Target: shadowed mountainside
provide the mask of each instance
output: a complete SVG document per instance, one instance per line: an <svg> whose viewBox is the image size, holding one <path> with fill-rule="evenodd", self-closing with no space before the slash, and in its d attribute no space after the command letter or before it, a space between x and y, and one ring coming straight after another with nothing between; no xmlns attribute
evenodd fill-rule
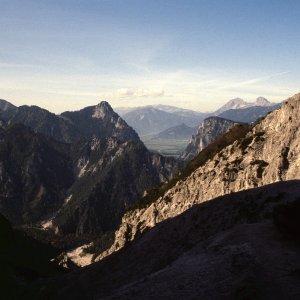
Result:
<svg viewBox="0 0 300 300"><path fill-rule="evenodd" d="M223 196L208 202L196 205L177 217L166 220L138 237L124 248L103 260L88 267L75 271L55 280L55 289L59 298L90 299L206 299L294 299L300 292L300 280L297 272L300 270L299 245L295 243L295 237L286 237L272 225L274 208L300 203L300 181L288 181ZM295 214L294 220L300 217Z"/></svg>

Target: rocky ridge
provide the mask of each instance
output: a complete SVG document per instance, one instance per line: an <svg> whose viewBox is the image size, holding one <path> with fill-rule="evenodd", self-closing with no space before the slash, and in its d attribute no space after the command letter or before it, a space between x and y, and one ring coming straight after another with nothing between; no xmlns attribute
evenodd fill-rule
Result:
<svg viewBox="0 0 300 300"><path fill-rule="evenodd" d="M219 117L210 117L201 122L195 135L193 135L181 157L181 159L186 160L190 160L194 157L203 149L215 140L219 136L229 131L229 129L239 123L233 121L224 119Z"/></svg>
<svg viewBox="0 0 300 300"><path fill-rule="evenodd" d="M99 236L108 231L117 229L124 211L143 195L144 191L169 179L178 171L178 164L173 158L166 158L148 151L134 130L121 118L115 113L107 102L104 101L95 106L88 107L76 112L66 112L58 116L38 107L23 106L5 111L0 109L0 114L5 120L0 129L0 175L1 185L0 210L15 225L21 225L28 229L37 238L47 232L51 235L51 240L58 240L62 244L66 241L84 238L85 240L95 235Z"/></svg>
<svg viewBox="0 0 300 300"><path fill-rule="evenodd" d="M82 140L86 140L94 137L95 136L101 138L115 137L121 140L130 140L138 142L141 141L135 131L117 114L112 109L108 102L103 101L98 104L99 105L87 107L78 111L69 112L65 112L60 115L56 115L48 111L37 106L27 106L27 105L16 107L10 104L11 109L5 110L0 108L0 118L8 124L15 124L20 123L31 128L34 132L41 133L58 141L69 143L73 143Z"/></svg>
<svg viewBox="0 0 300 300"><path fill-rule="evenodd" d="M118 250L145 231L166 219L177 216L192 206L219 196L280 181L296 179L300 179L300 161L299 156L300 146L300 94L297 94L284 103L281 108L272 112L251 129L243 139L237 141L218 152L215 156L200 167L184 180L180 181L172 188L147 207L130 211L123 216L121 225L115 236L115 241L112 247L98 256L97 261Z"/></svg>

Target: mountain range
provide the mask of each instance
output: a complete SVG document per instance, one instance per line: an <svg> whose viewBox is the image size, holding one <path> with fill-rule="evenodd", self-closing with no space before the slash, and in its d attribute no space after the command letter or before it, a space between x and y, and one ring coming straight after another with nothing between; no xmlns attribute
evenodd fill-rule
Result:
<svg viewBox="0 0 300 300"><path fill-rule="evenodd" d="M162 154L172 156L181 156L188 143L192 134L195 135L197 130L192 131L189 137L181 136L182 128L182 124L195 129L206 117L215 116L237 122L244 122L251 123L264 116L269 112L279 107L281 105L269 101L263 97L258 97L255 102L248 102L240 98L230 100L216 111L208 113L202 113L173 106L161 105L146 106L142 107L120 108L116 108L116 111L120 113L126 122L136 130L145 144L151 150L156 151ZM173 137L167 134L167 132L173 132Z"/></svg>
<svg viewBox="0 0 300 300"><path fill-rule="evenodd" d="M215 116L216 114L217 116L226 111L236 109L243 109L251 107L267 107L276 105L276 103L273 103L263 97L259 97L254 101L256 102L248 102L240 98L235 98L231 100L230 100L220 108L214 112Z"/></svg>
<svg viewBox="0 0 300 300"><path fill-rule="evenodd" d="M296 299L300 293L299 269L300 181L299 147L300 133L300 93L255 122L240 123L214 116L205 119L199 126L189 152L193 157L185 162L150 152L139 138L138 134L105 102L73 112L65 112L58 116L36 106L15 106L1 100L0 119L0 237L3 268L0 273L6 286L3 292L24 299L203 299ZM166 130L165 136L176 136L176 131ZM179 129L184 133L188 128L182 124ZM167 107L169 115L173 108Z"/></svg>
<svg viewBox="0 0 300 300"><path fill-rule="evenodd" d="M190 127L195 127L203 120L206 115L205 113L196 112L191 110L183 109L175 107L162 105L155 106L150 106L138 107L125 110L124 108L116 109L117 112L120 111L122 112L121 116L130 126L134 128L141 138L144 140L167 129L171 127L180 125L183 123Z"/></svg>

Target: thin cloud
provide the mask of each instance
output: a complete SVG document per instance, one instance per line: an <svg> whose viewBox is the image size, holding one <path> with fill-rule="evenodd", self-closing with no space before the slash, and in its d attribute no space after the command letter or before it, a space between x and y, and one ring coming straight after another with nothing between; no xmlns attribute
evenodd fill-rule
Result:
<svg viewBox="0 0 300 300"><path fill-rule="evenodd" d="M116 93L115 92L115 97L124 98L132 97L135 98L152 98L163 97L165 93L164 94L164 90L153 90L137 88L121 88L123 89L118 89Z"/></svg>
<svg viewBox="0 0 300 300"><path fill-rule="evenodd" d="M285 71L285 72L276 73L271 75L255 78L248 80L231 84L229 84L219 87L219 89L230 89L242 87L248 86L267 81L276 77L284 75L290 73Z"/></svg>

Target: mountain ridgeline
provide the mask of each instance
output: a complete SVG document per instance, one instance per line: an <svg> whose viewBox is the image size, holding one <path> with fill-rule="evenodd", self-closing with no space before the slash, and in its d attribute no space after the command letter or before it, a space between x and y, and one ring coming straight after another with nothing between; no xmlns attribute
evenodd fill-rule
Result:
<svg viewBox="0 0 300 300"><path fill-rule="evenodd" d="M115 137L121 140L125 140L140 141L138 136L132 128L127 125L125 121L114 112L109 104L105 100L96 106L87 107L81 110L72 112L65 112L60 115L56 115L46 110L36 106L22 106L7 110L0 110L0 118L8 124L12 124L21 123L29 127L34 131L63 142L72 143L79 140L92 138L94 135L102 138Z"/></svg>

